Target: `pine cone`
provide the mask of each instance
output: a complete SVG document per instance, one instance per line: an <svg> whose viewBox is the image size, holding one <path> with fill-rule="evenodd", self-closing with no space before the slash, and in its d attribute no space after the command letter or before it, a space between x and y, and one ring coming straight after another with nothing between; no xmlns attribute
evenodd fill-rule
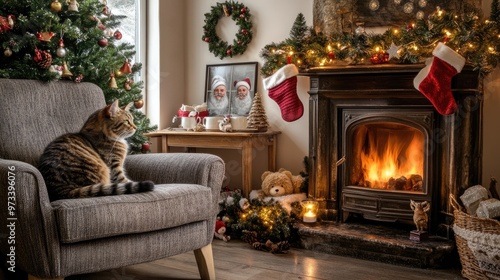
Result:
<svg viewBox="0 0 500 280"><path fill-rule="evenodd" d="M290 245L288 241L281 241L277 243L274 244L276 245L274 249L273 247L272 253L288 253L286 252L290 249Z"/></svg>
<svg viewBox="0 0 500 280"><path fill-rule="evenodd" d="M52 62L52 57L50 53L46 51L41 51L37 49L36 48L35 53L34 60L37 65L41 68L43 69L47 69L51 66Z"/></svg>
<svg viewBox="0 0 500 280"><path fill-rule="evenodd" d="M257 250L268 251L268 249L264 243L260 242L255 242L251 244L253 248Z"/></svg>

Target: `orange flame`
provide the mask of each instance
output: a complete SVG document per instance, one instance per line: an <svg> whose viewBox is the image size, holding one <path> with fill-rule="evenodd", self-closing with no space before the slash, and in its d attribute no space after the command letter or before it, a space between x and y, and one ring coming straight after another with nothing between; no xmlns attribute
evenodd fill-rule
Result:
<svg viewBox="0 0 500 280"><path fill-rule="evenodd" d="M363 173L364 181L369 183L368 185L373 188L377 188L386 189L390 179L395 179L404 176L408 178L412 175L418 175L423 176L424 160L424 155L423 151L424 145L424 138L422 133L415 129L412 133L406 130L402 133L396 131L388 133L384 131L381 133L377 130L368 131L365 142L367 148L361 154L361 162Z"/></svg>

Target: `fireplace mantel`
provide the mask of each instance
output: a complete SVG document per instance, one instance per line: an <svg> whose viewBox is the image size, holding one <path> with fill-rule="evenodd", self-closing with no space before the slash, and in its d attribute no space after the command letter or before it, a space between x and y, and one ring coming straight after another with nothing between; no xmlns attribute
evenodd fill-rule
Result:
<svg viewBox="0 0 500 280"><path fill-rule="evenodd" d="M432 207L438 207L437 211L433 211L432 228L437 230L438 224L449 224L452 213L448 200L449 193L458 196L467 187L480 183L481 179L482 149L482 104L483 96L481 91L479 73L468 66L452 79L452 91L459 108L457 113L447 116L439 115L427 98L414 88L413 79L424 66L423 64L384 64L380 65L357 65L322 67L312 68L302 72L301 75L310 77L309 118L310 122L309 155L310 164L309 183L309 195L320 201L321 208L333 218L338 220L341 210L339 206L339 168L336 164L342 157L339 145L339 133L342 110L346 108L373 108L402 111L406 109L427 110L433 112L433 126L431 138L433 151L430 174L432 179L432 200L438 203Z"/></svg>

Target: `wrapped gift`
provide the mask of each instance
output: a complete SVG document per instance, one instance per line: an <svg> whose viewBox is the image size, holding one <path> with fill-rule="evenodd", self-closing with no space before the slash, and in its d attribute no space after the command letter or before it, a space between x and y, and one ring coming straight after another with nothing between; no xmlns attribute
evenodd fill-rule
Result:
<svg viewBox="0 0 500 280"><path fill-rule="evenodd" d="M482 186L480 185L475 185L465 190L464 194L460 197L460 198L463 204L467 210L468 214L473 215L475 216L480 202L484 200L488 199L488 190Z"/></svg>
<svg viewBox="0 0 500 280"><path fill-rule="evenodd" d="M493 218L500 217L500 200L499 200L493 198L485 200L484 200L480 202L476 213L478 217L485 218Z"/></svg>

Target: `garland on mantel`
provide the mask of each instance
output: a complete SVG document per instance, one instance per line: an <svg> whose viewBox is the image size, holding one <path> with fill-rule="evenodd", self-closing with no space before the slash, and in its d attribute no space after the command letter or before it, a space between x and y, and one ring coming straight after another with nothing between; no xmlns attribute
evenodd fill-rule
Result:
<svg viewBox="0 0 500 280"><path fill-rule="evenodd" d="M307 27L303 15L299 13L290 32L291 37L280 43L270 43L263 48L260 55L265 61L260 73L265 77L269 76L286 64L293 63L301 70L313 67L334 65L395 63L404 64L424 62L426 58L432 56L432 51L439 42L444 42L450 47L466 58L467 63L471 65L483 75L492 71L496 66L500 58L500 23L499 0L493 0L491 14L489 19L481 19L478 12L470 11L460 15L449 13L442 9L438 9L426 19L419 20L397 27L390 28L382 34L368 34L358 27L354 33L337 33L328 37Z"/></svg>

